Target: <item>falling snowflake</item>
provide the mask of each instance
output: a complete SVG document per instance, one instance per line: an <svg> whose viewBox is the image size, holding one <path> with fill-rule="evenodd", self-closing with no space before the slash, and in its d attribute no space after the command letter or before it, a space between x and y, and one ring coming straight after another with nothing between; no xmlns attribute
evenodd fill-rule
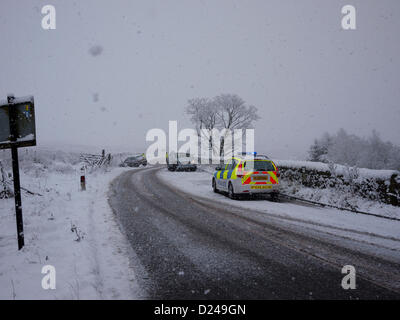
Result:
<svg viewBox="0 0 400 320"><path fill-rule="evenodd" d="M93 56L97 56L102 54L101 53L103 52L103 47L99 45L95 45L93 46L89 49L89 53Z"/></svg>

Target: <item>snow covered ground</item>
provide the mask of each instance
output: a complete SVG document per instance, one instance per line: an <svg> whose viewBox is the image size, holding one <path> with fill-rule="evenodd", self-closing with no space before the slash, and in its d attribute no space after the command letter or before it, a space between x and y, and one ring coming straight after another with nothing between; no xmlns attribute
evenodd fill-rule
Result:
<svg viewBox="0 0 400 320"><path fill-rule="evenodd" d="M330 172L333 169L326 163L309 161L287 160L283 160L273 159L274 163L280 166L291 168L305 168L320 171ZM378 170L363 168L357 168L358 174L360 178L374 178L389 179L395 173L399 173L395 170ZM349 167L342 165L334 164L334 173L337 175L342 175L347 176Z"/></svg>
<svg viewBox="0 0 400 320"><path fill-rule="evenodd" d="M21 186L42 195L31 195L22 191L22 200L25 235L25 246L22 251L17 251L16 229L14 199L0 199L0 299L136 299L145 298L145 294L138 285L132 266L134 254L119 229L117 221L108 204L107 194L110 181L127 169L114 167L107 170L99 169L86 175L87 191L80 191L80 167L75 156L70 153L61 154L49 151L20 152ZM162 169L158 174L164 181L184 191L211 200L246 208L258 219L285 219L285 223L304 226L330 234L339 235L366 243L377 245L390 251L391 257L400 262L400 222L394 221L337 210L287 203L276 203L265 200L233 201L222 195L213 193L211 187L211 174L207 172L172 172ZM44 265L53 265L56 270L56 290L44 290L41 284L44 276L41 272ZM400 217L400 209L394 208L393 214ZM9 158L2 162L9 168Z"/></svg>
<svg viewBox="0 0 400 320"><path fill-rule="evenodd" d="M317 202L331 205L342 208L353 209L378 215L400 219L400 207L389 205L378 201L370 200L360 196L352 194L347 188L338 189L333 187L319 188L314 188L306 187L300 183L293 181L286 181L282 177L280 181L283 193L300 198ZM320 171L328 171L330 170L327 164L305 161L274 160L275 163L281 165L292 168L297 168L306 167L309 169L314 169ZM360 168L362 169L357 169L359 173L359 179L358 183L363 183L363 179L378 177L384 179L390 179L391 175L397 171L391 170L373 170ZM199 170L212 174L214 173L214 167L209 165L201 165ZM346 174L346 167L335 164L335 170L337 174Z"/></svg>
<svg viewBox="0 0 400 320"><path fill-rule="evenodd" d="M99 170L86 176L88 190L80 192L79 173L78 166L62 163L52 163L51 167L41 164L34 164L29 168L23 167L26 162L22 161L21 170L21 185L43 196L34 196L22 191L22 201L25 237L25 246L21 251L17 251L16 229L14 199L0 199L0 299L127 299L142 298L142 293L138 286L129 261L131 250L120 230L108 203L107 194L109 182L126 169L114 168L107 170ZM43 290L41 283L44 276L41 272L44 265L53 265L56 270L56 289Z"/></svg>
<svg viewBox="0 0 400 320"><path fill-rule="evenodd" d="M334 235L340 235L346 238L356 239L360 242L376 245L389 250L391 257L400 263L400 221L396 221L334 209L303 205L288 202L278 203L267 200L249 200L237 201L229 199L223 195L214 193L211 187L211 174L208 172L197 172L193 173L183 172L170 172L163 168L158 174L161 179L167 183L187 193L193 194L203 198L249 209L249 214L260 220L266 219L277 218L284 219L286 224L300 225ZM400 217L400 210L398 207L396 214ZM259 212L264 213L260 215Z"/></svg>

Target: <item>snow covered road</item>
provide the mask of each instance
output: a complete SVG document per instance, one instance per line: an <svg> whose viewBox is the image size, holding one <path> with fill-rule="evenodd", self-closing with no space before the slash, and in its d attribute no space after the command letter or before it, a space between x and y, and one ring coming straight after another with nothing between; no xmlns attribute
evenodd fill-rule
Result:
<svg viewBox="0 0 400 320"><path fill-rule="evenodd" d="M328 299L371 299L400 298L399 246L398 225L385 224L380 228L371 228L372 220L364 221L362 216L358 226L349 228L350 221L334 215L329 209L320 209L292 204L278 204L267 201L241 201L235 202L212 193L206 173L170 173L164 168L150 168L125 172L113 182L110 193L110 203L137 257L138 265L136 272L138 282L147 292L149 298L184 299L190 298L207 299L219 298L226 299ZM341 270L344 265L354 265L357 271L357 290L343 290L341 286L342 275ZM323 211L319 216L315 210Z"/></svg>

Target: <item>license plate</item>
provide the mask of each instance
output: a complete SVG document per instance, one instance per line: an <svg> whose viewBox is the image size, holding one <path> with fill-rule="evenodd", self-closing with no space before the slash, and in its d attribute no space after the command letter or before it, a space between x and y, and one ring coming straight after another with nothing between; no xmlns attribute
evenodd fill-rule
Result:
<svg viewBox="0 0 400 320"><path fill-rule="evenodd" d="M262 181L268 180L268 176L266 175L262 176L254 176L253 175L252 180L257 181L263 180Z"/></svg>
<svg viewBox="0 0 400 320"><path fill-rule="evenodd" d="M263 185L257 185L255 186L251 186L251 189L271 189L272 187L273 186Z"/></svg>

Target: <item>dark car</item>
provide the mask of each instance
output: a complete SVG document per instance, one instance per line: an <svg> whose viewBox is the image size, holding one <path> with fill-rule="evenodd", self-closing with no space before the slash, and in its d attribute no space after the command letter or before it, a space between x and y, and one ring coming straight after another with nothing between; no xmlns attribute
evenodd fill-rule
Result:
<svg viewBox="0 0 400 320"><path fill-rule="evenodd" d="M169 171L195 171L197 170L197 166L194 162L193 158L191 157L189 153L182 153L174 154L176 153L171 153L171 155L166 157L167 165Z"/></svg>
<svg viewBox="0 0 400 320"><path fill-rule="evenodd" d="M129 157L120 165L123 167L138 167L141 165L145 166L147 165L147 161L144 155L139 155L135 156Z"/></svg>

